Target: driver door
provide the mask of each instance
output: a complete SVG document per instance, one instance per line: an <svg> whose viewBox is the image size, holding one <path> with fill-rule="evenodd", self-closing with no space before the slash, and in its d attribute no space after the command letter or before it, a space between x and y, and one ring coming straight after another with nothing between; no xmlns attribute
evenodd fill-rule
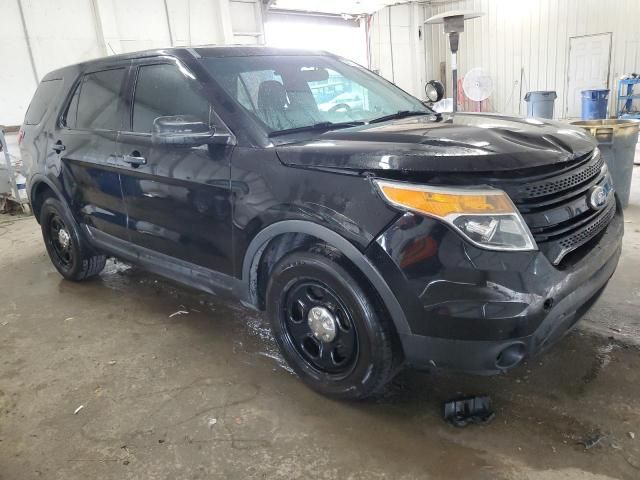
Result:
<svg viewBox="0 0 640 480"><path fill-rule="evenodd" d="M202 86L188 70L174 58L143 59L133 65L129 86L129 112L127 129L119 134L119 148L125 165L120 173L124 199L128 214L129 239L137 246L213 270L228 274L232 273L231 236L230 162L233 146L216 144L192 145L170 145L154 142L152 136L154 120L159 117L181 115L192 115L203 121L213 122L218 132L227 129L213 112Z"/></svg>

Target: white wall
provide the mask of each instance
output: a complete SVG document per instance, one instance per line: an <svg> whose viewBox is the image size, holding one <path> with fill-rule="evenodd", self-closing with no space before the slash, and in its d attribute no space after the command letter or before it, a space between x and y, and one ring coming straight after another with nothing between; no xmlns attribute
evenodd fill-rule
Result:
<svg viewBox="0 0 640 480"><path fill-rule="evenodd" d="M458 64L460 78L473 67L481 67L491 73L495 89L490 101L494 111L511 114L526 113L526 105L520 99L521 68L525 68L522 92L537 90L555 90L558 94L554 112L557 119L565 115L569 38L573 36L612 32L612 45L610 75L610 114L615 110L614 102L618 78L625 73L640 71L640 29L637 24L640 13L640 0L462 0L444 3L437 1L412 8L423 9L422 17L426 18L448 10L458 9L482 11L486 16L465 23L465 31L461 36ZM450 92L450 69L447 39L441 26L424 25L424 46L426 54L425 79L440 78L440 62L447 61L448 92ZM372 41L372 57L382 56L382 74L391 80L389 69L384 67L388 62L388 39L386 46L383 41L379 44ZM408 78L418 78L409 65L400 60L394 62L396 77L403 83ZM387 17L387 8L373 15L373 23L385 24ZM412 42L412 47L417 54L420 47ZM402 51L402 42L399 49L394 46L394 55L397 50ZM393 16L400 7L393 7Z"/></svg>
<svg viewBox="0 0 640 480"><path fill-rule="evenodd" d="M0 28L0 57L3 63L0 73L0 125L16 125L22 123L25 111L40 79L49 71L70 64L102 56L151 48L178 46L216 44L263 44L264 40L261 0L0 0L1 23Z"/></svg>
<svg viewBox="0 0 640 480"><path fill-rule="evenodd" d="M369 18L369 44L370 52L369 67L405 90L417 97L424 97L424 85L427 80L425 62L425 43L423 39L423 23L425 19L425 10L423 4L413 3L388 7L378 12Z"/></svg>

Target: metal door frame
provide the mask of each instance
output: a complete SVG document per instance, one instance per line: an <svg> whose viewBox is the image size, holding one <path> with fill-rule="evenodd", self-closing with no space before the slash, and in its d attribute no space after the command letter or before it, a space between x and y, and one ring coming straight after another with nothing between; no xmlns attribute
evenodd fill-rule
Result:
<svg viewBox="0 0 640 480"><path fill-rule="evenodd" d="M569 40L566 63L567 78L566 80L564 100L564 118L576 118L574 117L569 117L568 113L569 103L569 97L570 93L569 89L570 81L570 70L571 40L574 39L598 36L605 35L609 35L609 47L607 69L607 79L606 84L608 89L610 87L611 73L611 58L612 54L613 32L602 32L598 33L585 35L580 35L570 36Z"/></svg>

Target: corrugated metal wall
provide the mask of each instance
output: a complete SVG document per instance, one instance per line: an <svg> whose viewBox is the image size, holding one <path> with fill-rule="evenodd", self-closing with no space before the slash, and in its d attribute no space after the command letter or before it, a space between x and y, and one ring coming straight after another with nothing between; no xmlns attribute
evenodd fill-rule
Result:
<svg viewBox="0 0 640 480"><path fill-rule="evenodd" d="M640 72L640 0L466 0L441 2L435 1L422 5L424 18L449 10L458 9L482 11L486 16L465 23L465 31L462 35L458 60L460 76L476 66L490 71L495 89L490 101L494 111L513 114L525 113L526 107L520 99L521 69L524 69L523 93L529 90L556 90L558 94L554 113L556 118L564 117L566 102L569 38L575 36L612 32L612 43L609 87L612 91L609 112L615 111L614 99L617 80L623 73ZM447 61L447 77L450 83L448 44L442 26L424 25L424 36L426 59L426 78L440 78L441 62ZM375 14L371 24L375 28L377 15L382 26L388 14L382 11ZM395 77L412 76L411 71L401 72L395 67ZM372 58L376 57L376 42L371 42ZM383 75L390 78L386 69L380 69Z"/></svg>
<svg viewBox="0 0 640 480"><path fill-rule="evenodd" d="M425 43L423 39L423 26L425 9L422 4L412 3L388 7L371 16L368 21L370 54L369 63L370 68L414 95L419 96L423 90L428 71L426 67Z"/></svg>

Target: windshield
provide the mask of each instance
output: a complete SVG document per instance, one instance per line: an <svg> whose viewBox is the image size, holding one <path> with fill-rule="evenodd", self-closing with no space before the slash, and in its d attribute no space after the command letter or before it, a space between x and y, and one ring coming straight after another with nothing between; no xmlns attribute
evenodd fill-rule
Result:
<svg viewBox="0 0 640 480"><path fill-rule="evenodd" d="M261 56L205 58L199 59L212 76L229 95L264 125L270 133L319 125L336 124L346 127L403 112L427 113L432 112L418 100L358 65L329 56Z"/></svg>

